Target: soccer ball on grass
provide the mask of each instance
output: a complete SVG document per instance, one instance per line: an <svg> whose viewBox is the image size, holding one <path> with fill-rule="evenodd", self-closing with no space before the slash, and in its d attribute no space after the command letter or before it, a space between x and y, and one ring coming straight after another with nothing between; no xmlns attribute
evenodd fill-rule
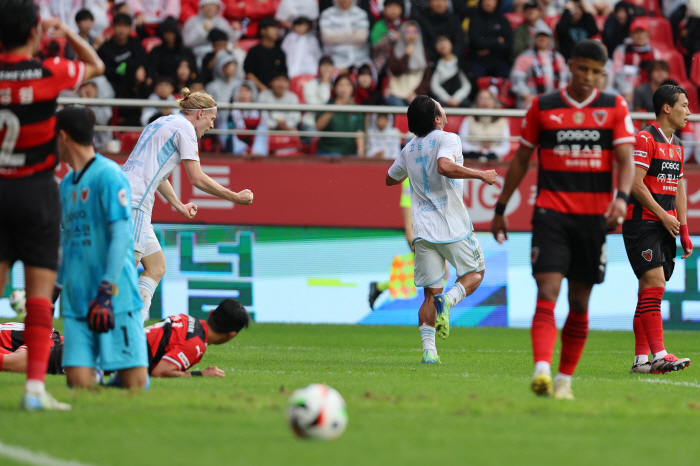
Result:
<svg viewBox="0 0 700 466"><path fill-rule="evenodd" d="M337 438L343 433L347 425L348 417L345 401L335 389L323 384L312 384L294 391L289 400L288 417L291 428L296 435L300 437L314 438L328 440Z"/></svg>
<svg viewBox="0 0 700 466"><path fill-rule="evenodd" d="M12 292L9 299L12 310L16 312L18 317L23 317L26 313L26 306L25 308L26 300L26 295L24 289L17 289Z"/></svg>

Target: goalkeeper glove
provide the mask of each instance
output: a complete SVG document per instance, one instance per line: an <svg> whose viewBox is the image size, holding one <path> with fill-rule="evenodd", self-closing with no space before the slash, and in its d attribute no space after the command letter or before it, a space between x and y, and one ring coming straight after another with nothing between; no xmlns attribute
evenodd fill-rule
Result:
<svg viewBox="0 0 700 466"><path fill-rule="evenodd" d="M693 246L690 238L687 224L685 225L681 225L679 233L681 245L684 251L692 250Z"/></svg>
<svg viewBox="0 0 700 466"><path fill-rule="evenodd" d="M117 285L103 280L100 285L97 296L90 304L87 317L90 330L99 333L105 333L114 328L114 318L112 297L118 295Z"/></svg>

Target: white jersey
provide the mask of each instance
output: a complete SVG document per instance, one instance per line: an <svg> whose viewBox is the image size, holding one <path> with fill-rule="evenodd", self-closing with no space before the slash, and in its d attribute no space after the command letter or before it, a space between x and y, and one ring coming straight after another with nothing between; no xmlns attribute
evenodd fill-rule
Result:
<svg viewBox="0 0 700 466"><path fill-rule="evenodd" d="M199 161L198 144L195 129L191 122L180 114L159 117L145 128L123 168L129 181L132 194L132 207L143 211L151 215L155 198L155 193L160 184L170 176L181 160L194 160Z"/></svg>
<svg viewBox="0 0 700 466"><path fill-rule="evenodd" d="M451 243L465 239L472 233L473 227L463 199L463 179L452 180L439 174L437 160L443 156L460 165L463 163L460 138L455 134L438 130L434 130L425 137L415 137L404 147L388 173L394 180L400 180L408 174L411 186L411 202L414 237L414 243L419 240L425 240L434 243Z"/></svg>

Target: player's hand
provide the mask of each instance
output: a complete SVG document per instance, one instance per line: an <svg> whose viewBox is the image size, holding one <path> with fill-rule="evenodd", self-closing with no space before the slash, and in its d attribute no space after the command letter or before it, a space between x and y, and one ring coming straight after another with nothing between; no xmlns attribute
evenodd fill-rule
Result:
<svg viewBox="0 0 700 466"><path fill-rule="evenodd" d="M179 213L188 219L193 219L197 213L198 209L197 205L193 203L183 204L183 208Z"/></svg>
<svg viewBox="0 0 700 466"><path fill-rule="evenodd" d="M42 23L42 29L46 32L53 28L52 35L65 35L68 29L61 19L55 17L51 17L46 19Z"/></svg>
<svg viewBox="0 0 700 466"><path fill-rule="evenodd" d="M693 245L689 235L687 224L685 225L681 225L679 230L681 245L684 251L684 253L681 258L684 259L688 257L692 254L693 249Z"/></svg>
<svg viewBox="0 0 700 466"><path fill-rule="evenodd" d="M670 234L675 238L679 234L681 226L680 221L675 217L667 213L663 213L661 220L663 225Z"/></svg>
<svg viewBox="0 0 700 466"><path fill-rule="evenodd" d="M98 290L97 297L90 303L87 318L89 327L93 332L100 333L104 333L115 328L112 297L118 294L117 285L103 280Z"/></svg>
<svg viewBox="0 0 700 466"><path fill-rule="evenodd" d="M508 222L506 216L502 215L495 214L493 220L492 219L491 231L495 238L497 242L501 244L505 242L508 238Z"/></svg>
<svg viewBox="0 0 700 466"><path fill-rule="evenodd" d="M497 174L496 170L490 169L492 170L488 170L482 171L482 178L481 176L482 181L488 184L488 185L492 185L496 182L497 178Z"/></svg>
<svg viewBox="0 0 700 466"><path fill-rule="evenodd" d="M606 219L606 228L611 231L616 229L620 225L623 223L627 208L627 204L624 200L620 198L615 198L609 205L603 217Z"/></svg>
<svg viewBox="0 0 700 466"><path fill-rule="evenodd" d="M217 367L215 366L211 366L206 369L202 371L202 376L211 377L225 377L225 372Z"/></svg>
<svg viewBox="0 0 700 466"><path fill-rule="evenodd" d="M242 205L248 205L252 203L253 201L253 195L252 191L246 189L236 194L236 198L235 202Z"/></svg>

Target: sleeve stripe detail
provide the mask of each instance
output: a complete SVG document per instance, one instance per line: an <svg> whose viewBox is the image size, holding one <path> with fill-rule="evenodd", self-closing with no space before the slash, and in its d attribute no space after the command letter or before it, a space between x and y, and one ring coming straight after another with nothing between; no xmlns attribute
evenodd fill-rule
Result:
<svg viewBox="0 0 700 466"><path fill-rule="evenodd" d="M520 139L520 143L525 146L531 149L537 148L535 147L537 146L533 144L528 141L521 136Z"/></svg>
<svg viewBox="0 0 700 466"><path fill-rule="evenodd" d="M163 355L162 360L165 360L170 363L178 367L179 370L182 370L182 365L176 360L168 356L164 356Z"/></svg>
<svg viewBox="0 0 700 466"><path fill-rule="evenodd" d="M73 89L77 91L81 86L83 84L84 76L85 78L86 67L85 63L81 61L82 62L78 62L78 79Z"/></svg>
<svg viewBox="0 0 700 466"><path fill-rule="evenodd" d="M635 137L627 137L625 138L621 138L613 141L613 146L621 145L622 144L633 144L637 141Z"/></svg>
<svg viewBox="0 0 700 466"><path fill-rule="evenodd" d="M646 168L648 171L650 165L642 163L638 161L634 161L635 165L637 165Z"/></svg>

